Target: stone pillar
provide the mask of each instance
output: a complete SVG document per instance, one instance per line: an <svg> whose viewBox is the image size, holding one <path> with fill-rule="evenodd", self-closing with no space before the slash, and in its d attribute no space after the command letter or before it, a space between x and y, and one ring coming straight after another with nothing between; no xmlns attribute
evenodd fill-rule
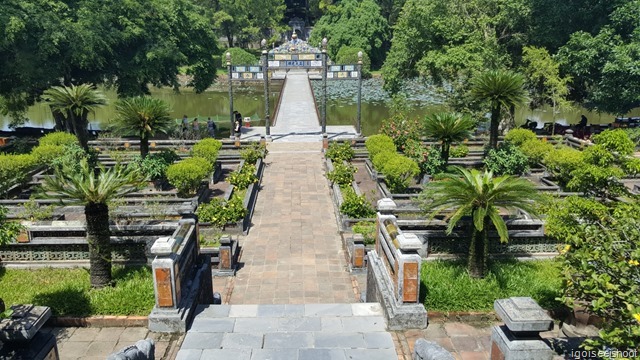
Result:
<svg viewBox="0 0 640 360"><path fill-rule="evenodd" d="M59 355L55 336L53 334L40 332L40 329L51 316L51 312L50 307L29 305L14 305L10 307L13 311L11 317L0 320L0 359L22 359L45 360L55 360L59 359Z"/></svg>
<svg viewBox="0 0 640 360"><path fill-rule="evenodd" d="M234 243L230 236L225 235L220 238L219 257L219 265L218 269L221 271L229 271L233 272L235 270Z"/></svg>
<svg viewBox="0 0 640 360"><path fill-rule="evenodd" d="M360 269L364 268L365 264L364 257L365 259L365 250L364 239L362 234L354 234L352 238L353 244L353 248L351 254L351 265L352 269Z"/></svg>
<svg viewBox="0 0 640 360"><path fill-rule="evenodd" d="M530 297L514 297L507 299L499 299L494 302L494 309L499 316L506 324L493 327L491 337L492 343L490 353L490 360L514 360L529 359L552 360L554 353L538 333L554 329L553 321L543 309Z"/></svg>

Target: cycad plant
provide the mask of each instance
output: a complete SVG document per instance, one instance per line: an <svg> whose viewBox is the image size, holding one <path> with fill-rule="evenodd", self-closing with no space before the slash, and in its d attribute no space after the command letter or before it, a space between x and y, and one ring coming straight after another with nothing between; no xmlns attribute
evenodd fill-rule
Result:
<svg viewBox="0 0 640 360"><path fill-rule="evenodd" d="M438 139L441 143L441 157L445 162L445 167L448 162L451 143L459 142L471 136L471 131L475 126L475 122L468 116L455 113L436 113L426 117L423 123L423 127L427 137Z"/></svg>
<svg viewBox="0 0 640 360"><path fill-rule="evenodd" d="M468 267L470 276L478 278L484 277L486 273L489 244L488 232L492 227L496 229L501 242L507 242L509 238L505 222L499 213L500 209L512 210L517 209L524 211L530 214L535 214L534 201L539 199L538 193L532 183L527 180L510 176L493 177L492 173L487 171L481 172L475 169L469 170L459 167L454 167L454 173L444 174L438 176L435 181L427 183L421 200L424 209L433 217L444 212L448 213L448 221L447 234L451 233L454 228L463 217L470 216L472 223L470 231L471 240L468 261Z"/></svg>
<svg viewBox="0 0 640 360"><path fill-rule="evenodd" d="M40 192L41 197L45 197L66 200L65 204L79 204L84 206L86 221L87 242L89 247L90 260L90 279L92 288L102 288L111 284L111 254L108 203L112 200L138 190L146 185L146 179L136 170L132 168L117 166L108 170L101 166L96 169L89 166L87 160L83 159L80 164L80 171L67 167L55 168L54 176L48 176L44 178Z"/></svg>
<svg viewBox="0 0 640 360"><path fill-rule="evenodd" d="M140 140L140 154L143 159L149 154L149 139L159 133L168 134L176 124L170 116L171 110L169 106L165 101L161 99L145 96L143 97L136 97L120 100L116 104L116 115L111 126L113 131L123 136L139 136Z"/></svg>
<svg viewBox="0 0 640 360"><path fill-rule="evenodd" d="M474 99L482 101L489 101L491 108L491 115L490 134L489 149L496 149L498 140L498 131L502 108L510 108L522 104L526 99L526 92L524 88L524 79L521 75L505 70L492 70L484 73L473 79L472 78L471 94Z"/></svg>
<svg viewBox="0 0 640 360"><path fill-rule="evenodd" d="M53 115L56 120L56 126L62 130L75 134L84 150L88 152L88 115L93 112L99 107L107 104L107 100L103 93L96 89L93 85L87 84L63 86L55 86L45 91L43 97L50 107Z"/></svg>

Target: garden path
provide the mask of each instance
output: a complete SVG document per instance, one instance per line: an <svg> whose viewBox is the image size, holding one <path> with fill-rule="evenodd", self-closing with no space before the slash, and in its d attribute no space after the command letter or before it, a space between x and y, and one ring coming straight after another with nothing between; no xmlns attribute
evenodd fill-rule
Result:
<svg viewBox="0 0 640 360"><path fill-rule="evenodd" d="M358 301L355 289L356 284L348 270L327 181L323 174L323 156L320 142L312 143L270 143L260 192L252 219L253 224L248 235L242 241L241 268L235 277L230 304L273 304L350 303Z"/></svg>

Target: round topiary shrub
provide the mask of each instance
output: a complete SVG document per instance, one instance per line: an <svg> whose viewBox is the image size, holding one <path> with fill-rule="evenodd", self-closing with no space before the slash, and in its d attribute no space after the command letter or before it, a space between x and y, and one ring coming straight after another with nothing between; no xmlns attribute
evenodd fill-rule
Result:
<svg viewBox="0 0 640 360"><path fill-rule="evenodd" d="M617 129L613 130L607 130L599 134L593 136L592 139L595 144L598 144L603 146L610 151L614 151L619 153L621 155L629 155L633 153L635 149L635 144L626 131L622 129Z"/></svg>
<svg viewBox="0 0 640 360"><path fill-rule="evenodd" d="M365 145L369 153L369 157L373 160L378 153L385 152L390 152L394 153L397 151L396 147L392 138L386 135L381 134L377 134L369 137L365 140Z"/></svg>
<svg viewBox="0 0 640 360"><path fill-rule="evenodd" d="M75 135L64 132L55 132L48 134L43 137L39 139L39 145L43 146L44 145L50 145L63 146L67 145L78 144L78 140Z"/></svg>
<svg viewBox="0 0 640 360"><path fill-rule="evenodd" d="M516 128L509 131L505 136L504 140L513 144L514 145L519 146L528 141L538 139L535 133L528 129Z"/></svg>
<svg viewBox="0 0 640 360"><path fill-rule="evenodd" d="M415 161L405 156L397 154L394 154L386 163L382 165L382 172L385 176L385 181L392 193L400 193L406 190L406 189L410 184L410 178L417 176L420 172L418 165Z"/></svg>
<svg viewBox="0 0 640 360"><path fill-rule="evenodd" d="M554 149L552 144L536 139L531 139L526 141L520 145L520 149L527 157L530 165L535 166L541 163L547 155Z"/></svg>
<svg viewBox="0 0 640 360"><path fill-rule="evenodd" d="M40 165L50 165L56 159L61 157L65 155L65 148L64 146L48 144L42 145L42 144L34 148L33 148L31 153L35 158L39 166Z"/></svg>
<svg viewBox="0 0 640 360"><path fill-rule="evenodd" d="M393 152L381 152L374 156L372 160L375 169L381 172L384 166L389 160L395 156L397 156L397 153Z"/></svg>
<svg viewBox="0 0 640 360"><path fill-rule="evenodd" d="M492 172L495 176L510 175L521 175L529 171L528 160L527 156L516 146L509 142L504 142L499 145L498 148L490 150L484 162L488 170Z"/></svg>
<svg viewBox="0 0 640 360"><path fill-rule="evenodd" d="M467 145L463 144L461 144L451 148L449 153L450 157L455 158L462 158L466 157L469 153L469 149Z"/></svg>
<svg viewBox="0 0 640 360"><path fill-rule="evenodd" d="M191 151L191 156L206 159L210 164L215 164L219 151L222 146L222 142L218 140L210 138L208 138L200 141L194 145Z"/></svg>
<svg viewBox="0 0 640 360"><path fill-rule="evenodd" d="M194 157L183 160L168 167L166 172L166 176L170 184L178 190L179 195L184 197L186 196L193 195L198 189L203 179L209 174L210 174L213 168L210 162L200 157Z"/></svg>
<svg viewBox="0 0 640 360"><path fill-rule="evenodd" d="M544 163L547 168L560 184L564 186L572 179L571 172L584 165L584 157L581 151L565 146L554 150L547 154L544 159Z"/></svg>

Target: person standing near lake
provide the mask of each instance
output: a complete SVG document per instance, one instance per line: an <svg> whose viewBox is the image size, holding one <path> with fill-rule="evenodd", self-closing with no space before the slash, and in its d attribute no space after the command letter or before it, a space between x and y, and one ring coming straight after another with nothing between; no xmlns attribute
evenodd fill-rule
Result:
<svg viewBox="0 0 640 360"><path fill-rule="evenodd" d="M212 117L208 117L207 124L208 131L209 135L211 138L215 138L216 134L216 127L217 129L215 122L210 118Z"/></svg>
<svg viewBox="0 0 640 360"><path fill-rule="evenodd" d="M198 121L197 117L194 119L192 124L193 128L194 139L199 140L200 138L200 130Z"/></svg>

